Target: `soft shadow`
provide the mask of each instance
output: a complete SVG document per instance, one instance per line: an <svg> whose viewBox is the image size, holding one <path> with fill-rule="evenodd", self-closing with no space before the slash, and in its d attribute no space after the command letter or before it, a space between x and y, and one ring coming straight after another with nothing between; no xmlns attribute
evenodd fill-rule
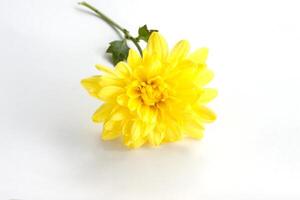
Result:
<svg viewBox="0 0 300 200"><path fill-rule="evenodd" d="M106 54L106 50L108 47L108 43L105 49L103 48L98 48L97 52L98 51L100 56L101 56L103 60L107 61L109 64L113 66L111 54L107 53Z"/></svg>
<svg viewBox="0 0 300 200"><path fill-rule="evenodd" d="M104 151L119 152L127 152L131 150L127 148L122 144L122 143L121 139L115 139L117 140L107 141L99 140L99 148Z"/></svg>
<svg viewBox="0 0 300 200"><path fill-rule="evenodd" d="M54 120L49 122L52 130L53 135L47 135L46 142L52 139L52 144L62 152L58 156L57 160L63 160L64 165L69 170L66 176L70 182L79 182L84 183L85 187L101 187L105 184L111 184L118 188L125 188L130 193L136 193L136 188L140 188L143 184L144 192L149 193L153 190L165 190L170 193L169 185L178 184L188 188L189 184L200 183L198 177L201 176L202 169L205 164L202 154L203 153L199 147L202 142L189 140L184 140L177 143L168 143L155 148L147 146L137 149L129 149L124 147L121 140L107 141L100 140L100 126L95 126L91 124L86 124L79 109L67 115L69 116L62 121L52 118Z"/></svg>

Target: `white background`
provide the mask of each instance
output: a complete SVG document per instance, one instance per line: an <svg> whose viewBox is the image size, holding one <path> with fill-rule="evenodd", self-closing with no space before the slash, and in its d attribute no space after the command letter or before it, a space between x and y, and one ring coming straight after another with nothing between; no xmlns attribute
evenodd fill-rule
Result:
<svg viewBox="0 0 300 200"><path fill-rule="evenodd" d="M73 0L54 0L48 1L34 0L20 1L1 0L0 13L0 185L0 199L39 200L63 200L128 199L133 200L146 199L177 200L222 199L300 199L300 63L300 15L298 2L286 0L214 1L173 1L150 0L141 1L93 0L88 1L136 34L137 27L146 23L151 28L157 28L167 39L171 47L179 39L189 39L193 48L207 46L210 50L208 64L215 72L216 76L211 86L219 89L219 97L210 105L218 114L218 120L213 124L207 126L205 138L201 141L185 140L178 143L164 145L158 148L143 148L136 150L128 150L121 145L119 141L105 142L100 141L101 125L91 123L90 116L101 103L89 96L79 84L81 79L98 73L93 67L95 63L109 64L104 53L109 41L119 38L106 24L99 19L82 11Z"/></svg>

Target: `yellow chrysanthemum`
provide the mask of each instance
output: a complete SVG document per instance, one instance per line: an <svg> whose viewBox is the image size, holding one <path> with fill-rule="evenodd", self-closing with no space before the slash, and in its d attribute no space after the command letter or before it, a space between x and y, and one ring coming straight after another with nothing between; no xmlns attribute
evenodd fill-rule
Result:
<svg viewBox="0 0 300 200"><path fill-rule="evenodd" d="M122 137L125 145L132 148L136 148L146 143L155 146L165 142L171 142L176 141L186 136L199 139L203 137L204 123L215 121L216 115L204 105L212 100L217 94L215 89L203 88L213 77L213 73L206 67L206 60L208 52L207 48L201 48L190 54L188 54L190 47L189 43L184 40L177 43L173 49L169 52L166 41L158 32L154 32L150 36L147 47L143 52L143 58L134 50L130 49L127 62L119 62L113 69L100 65L95 65L103 74L82 80L82 84L92 96L93 96L105 102L94 114L92 118L94 122L104 122L102 135L102 139L109 140Z"/></svg>

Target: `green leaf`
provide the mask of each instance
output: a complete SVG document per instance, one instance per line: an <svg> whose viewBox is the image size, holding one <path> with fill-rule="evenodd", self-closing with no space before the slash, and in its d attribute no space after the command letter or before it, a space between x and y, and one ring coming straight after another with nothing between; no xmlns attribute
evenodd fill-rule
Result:
<svg viewBox="0 0 300 200"><path fill-rule="evenodd" d="M148 42L148 40L152 32L156 32L159 30L148 30L148 29L147 25L145 25L141 27L138 29L138 34L139 34L137 38L139 40L145 40L143 41Z"/></svg>
<svg viewBox="0 0 300 200"><path fill-rule="evenodd" d="M110 42L110 45L106 51L106 52L111 54L112 56L112 61L115 66L119 61L124 61L126 60L128 56L129 48L126 42L126 40L118 40Z"/></svg>

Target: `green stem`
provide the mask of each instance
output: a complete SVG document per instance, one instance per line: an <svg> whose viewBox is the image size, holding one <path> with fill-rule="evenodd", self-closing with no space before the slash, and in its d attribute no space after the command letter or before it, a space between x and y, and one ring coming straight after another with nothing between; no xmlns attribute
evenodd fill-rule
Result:
<svg viewBox="0 0 300 200"><path fill-rule="evenodd" d="M116 28L124 34L124 38L132 41L135 46L136 46L138 50L142 57L142 50L139 44L138 45L138 40L134 38L134 37L130 35L129 31L121 26L105 15L98 10L97 9L86 2L79 2L79 5L81 5L87 8L88 8L94 12L96 12L94 13L108 24L114 28Z"/></svg>

